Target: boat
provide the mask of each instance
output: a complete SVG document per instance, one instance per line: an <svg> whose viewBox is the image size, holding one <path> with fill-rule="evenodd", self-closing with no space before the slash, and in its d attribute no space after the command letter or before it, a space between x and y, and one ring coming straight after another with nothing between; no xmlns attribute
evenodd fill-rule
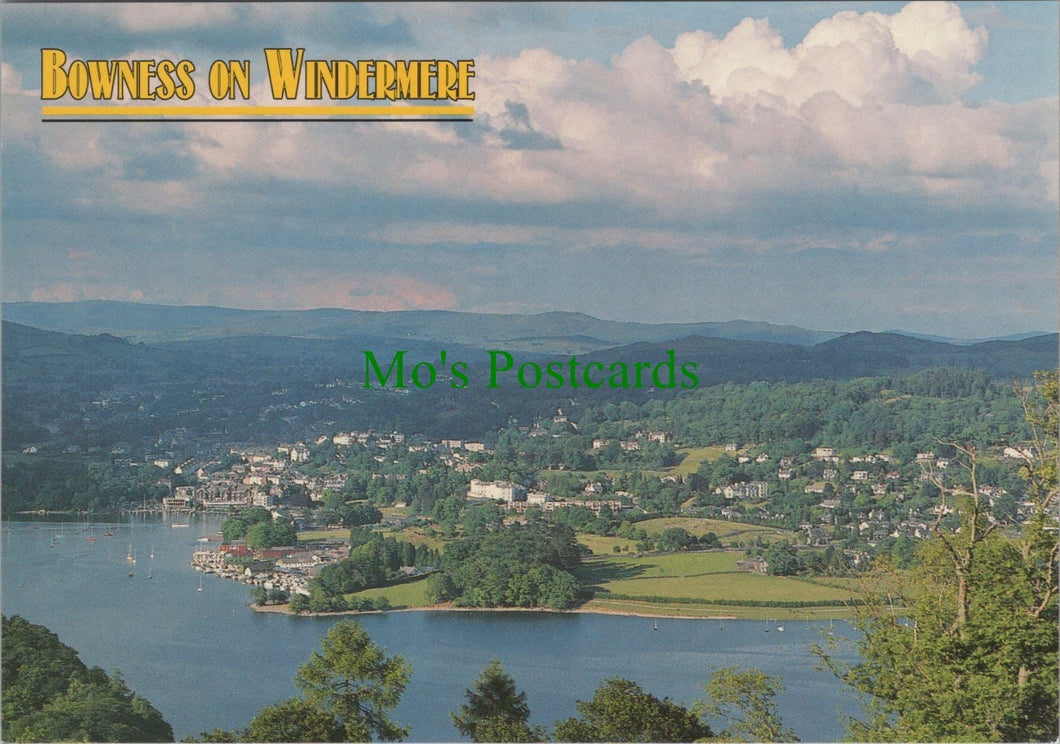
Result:
<svg viewBox="0 0 1060 744"><path fill-rule="evenodd" d="M656 619L654 623L653 631L654 630L658 631L657 630L659 629L658 624L658 620Z"/></svg>
<svg viewBox="0 0 1060 744"><path fill-rule="evenodd" d="M202 579L203 575L204 574L200 573L199 578L199 585L197 589L199 592L203 591Z"/></svg>
<svg viewBox="0 0 1060 744"><path fill-rule="evenodd" d="M170 528L176 529L181 528L185 528L189 527L189 523L172 523Z"/></svg>
<svg viewBox="0 0 1060 744"><path fill-rule="evenodd" d="M126 558L127 563L135 563L136 561L133 551L131 543L130 543L128 552Z"/></svg>
<svg viewBox="0 0 1060 744"><path fill-rule="evenodd" d="M834 634L833 631L833 623L832 619L830 619L829 624L829 628L827 632L827 636L831 636Z"/></svg>

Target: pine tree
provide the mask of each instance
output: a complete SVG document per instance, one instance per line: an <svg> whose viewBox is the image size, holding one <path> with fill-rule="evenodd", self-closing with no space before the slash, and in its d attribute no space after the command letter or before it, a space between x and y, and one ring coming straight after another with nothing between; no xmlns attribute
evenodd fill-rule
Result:
<svg viewBox="0 0 1060 744"><path fill-rule="evenodd" d="M542 732L532 729L528 723L530 712L526 699L526 693L517 690L515 680L505 672L499 660L492 659L470 689L465 690L466 703L460 706L458 711L449 714L458 731L475 742L526 742L543 740Z"/></svg>

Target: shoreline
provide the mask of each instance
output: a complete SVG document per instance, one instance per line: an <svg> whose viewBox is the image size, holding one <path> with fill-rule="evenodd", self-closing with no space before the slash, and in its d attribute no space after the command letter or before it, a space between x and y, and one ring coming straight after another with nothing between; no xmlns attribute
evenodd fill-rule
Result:
<svg viewBox="0 0 1060 744"><path fill-rule="evenodd" d="M707 616L673 615L648 612L636 612L624 610L611 610L596 608L580 608L568 610L559 610L537 607L458 607L446 604L398 608L387 610L347 610L331 612L311 612L293 613L288 608L288 604L259 605L249 604L249 608L256 612L278 614L294 617L320 617L379 614L402 612L459 612L473 613L482 612L575 614L615 615L642 618L691 620L728 620L735 621L742 618L732 615L713 615Z"/></svg>

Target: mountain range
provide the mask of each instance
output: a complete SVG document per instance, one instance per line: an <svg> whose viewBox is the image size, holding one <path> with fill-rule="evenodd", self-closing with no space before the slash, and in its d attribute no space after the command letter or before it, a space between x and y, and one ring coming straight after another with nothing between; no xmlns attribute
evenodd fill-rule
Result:
<svg viewBox="0 0 1060 744"><path fill-rule="evenodd" d="M1036 370L1056 368L1060 351L1057 333L1021 339L954 344L894 333L827 333L748 322L655 325L606 321L568 312L533 316L422 312L370 313L336 310L273 313L212 308L176 308L125 303L5 304L2 343L4 448L35 444L105 446L114 441L154 442L160 430L211 432L210 437L254 440L280 436L295 440L339 426L389 428L451 436L477 436L516 420L527 421L560 407L646 400L679 394L680 389L643 386L589 388L566 383L559 389L520 386L511 370L499 388L487 385L490 349L509 352L518 365L558 363L565 371L575 355L583 371L594 361L599 371L664 363L695 364L698 388L726 383L785 382L899 376L935 367L975 368L1003 381L1029 378ZM386 370L398 350L405 350L406 372L421 360L438 366L438 383L427 390L379 385L365 389L368 350ZM462 390L451 387L452 363L465 361L470 383Z"/></svg>

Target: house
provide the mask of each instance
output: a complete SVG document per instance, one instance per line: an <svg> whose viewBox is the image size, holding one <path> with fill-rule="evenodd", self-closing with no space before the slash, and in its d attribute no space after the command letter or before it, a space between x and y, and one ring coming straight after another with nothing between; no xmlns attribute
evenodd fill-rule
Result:
<svg viewBox="0 0 1060 744"><path fill-rule="evenodd" d="M523 486L506 481L499 481L485 482L472 478L466 498L475 499L499 500L509 503L517 501L523 502L527 500L527 489Z"/></svg>
<svg viewBox="0 0 1060 744"><path fill-rule="evenodd" d="M768 498L768 484L763 481L753 481L745 483L735 483L716 490L716 493L722 494L726 499L733 500L739 499L762 500Z"/></svg>
<svg viewBox="0 0 1060 744"><path fill-rule="evenodd" d="M829 537L827 531L818 527L812 527L807 530L806 544L810 546L819 547L823 547L829 545Z"/></svg>
<svg viewBox="0 0 1060 744"><path fill-rule="evenodd" d="M767 574L768 565L767 561L763 558L759 556L743 560L737 561L737 566L739 569L756 573L763 574Z"/></svg>

